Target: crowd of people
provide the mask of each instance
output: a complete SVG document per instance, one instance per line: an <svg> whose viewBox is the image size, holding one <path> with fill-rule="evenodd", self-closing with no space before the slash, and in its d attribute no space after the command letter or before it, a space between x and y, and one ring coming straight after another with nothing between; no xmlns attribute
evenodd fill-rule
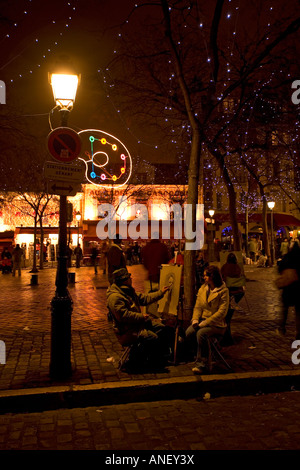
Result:
<svg viewBox="0 0 300 470"><path fill-rule="evenodd" d="M4 247L1 254L1 266L2 274L7 274L11 273L14 278L17 272L20 277L21 275L22 263L24 254L23 250L18 243L14 246L11 251L7 248L9 247Z"/></svg>
<svg viewBox="0 0 300 470"><path fill-rule="evenodd" d="M131 278L126 265L121 266L112 273L112 281L107 292L108 305L111 313L115 332L123 346L131 346L130 356L124 368L137 365L145 370L148 365L161 365L167 362L172 346L173 336L165 323L159 316L144 311L142 307L154 305L168 292L169 286L159 286L160 269L161 265L167 263L184 264L184 255L179 251L172 258L170 252L162 241L156 239L150 241L141 251L141 261L146 268L151 285L146 289L144 294L137 294L133 288ZM209 367L209 358L210 338L216 338L226 344L226 338L231 339L230 322L237 305L245 295L245 289L246 281L243 258L238 260L234 252L229 252L221 268L207 262L201 250L196 256L195 265L195 283L197 294L190 325L186 329L183 335L183 340L188 360L193 359L192 371L196 374L201 374L207 372ZM289 240L282 240L281 257L278 261L278 271L282 278L282 272L294 270L296 274L287 286L282 287L282 307L280 316L278 332L284 334L288 315L289 307L294 306L296 315L296 339L300 339L300 305L298 293L300 285L300 247L297 242L285 244ZM124 341L124 330L131 335L126 334L126 341Z"/></svg>
<svg viewBox="0 0 300 470"><path fill-rule="evenodd" d="M111 269L110 286L107 291L107 303L113 324L114 330L122 346L131 346L130 355L124 367L127 369L132 367L142 368L165 365L170 358L174 344L174 331L161 317L161 313L157 313L157 302L165 296L170 289L170 285L160 286L160 280L161 266L169 263L174 264L184 264L184 254L180 251L172 253L164 242L155 237L144 246L141 251L141 262L147 271L147 276L144 294L137 293L132 286L131 276L127 268L125 253L123 259L119 258L119 265L114 264ZM207 370L208 364L208 341L211 336L215 336L220 339L224 336L228 326L227 321L230 297L235 295L237 303L242 297L240 287L228 288L219 268L205 261L203 252L198 252L195 263L195 283L197 290L197 299L194 307L192 320L183 336L187 355L194 354L196 359L192 369L195 374L200 374ZM243 277L243 273L238 270L237 259L233 262L231 257L225 267L228 278ZM232 272L226 268L227 264L236 268ZM115 240L111 247L117 242L118 248L120 241Z"/></svg>
<svg viewBox="0 0 300 470"><path fill-rule="evenodd" d="M112 321L115 333L122 346L130 346L130 355L125 367L136 367L140 368L164 366L170 358L174 344L174 328L170 327L157 309L158 301L170 294L171 285L160 286L161 266L171 264L184 266L184 252L174 245L168 246L156 236L141 247L137 242L132 245L129 252L119 235L112 242L103 241L101 245L92 244L89 256L96 276L100 267L108 280L107 298L108 318ZM234 252L227 252L220 268L206 260L202 250L196 253L194 269L195 275L194 279L196 299L190 324L185 328L182 339L185 346L186 357L195 359L192 369L195 374L202 374L208 370L208 362L210 338L214 337L221 340L230 334L230 321L235 309L245 294L246 280L244 270L245 259L241 256L239 260ZM279 275L276 284L281 291L282 306L277 332L285 335L289 309L294 306L296 318L296 339L300 339L300 298L298 294L300 286L300 249L299 240L281 240L280 257L277 262ZM2 273L11 272L13 276L21 274L23 251L18 244L12 249L4 248L1 255ZM144 293L137 293L132 285L132 279L127 267L133 263L142 263L147 273ZM251 239L249 243L249 254L258 265L261 250L257 240ZM75 255L77 269L82 265L83 253L80 243L73 251L69 248L68 256ZM183 286L183 277L180 284L180 290Z"/></svg>
<svg viewBox="0 0 300 470"><path fill-rule="evenodd" d="M268 258L265 251L264 247L263 242L260 236L256 237L252 236L248 243L248 250L249 259L246 255L245 243L243 249L243 255L245 264L254 264L258 267L268 267ZM274 240L274 252L275 260L281 260L289 251L295 243L299 243L299 238L276 237Z"/></svg>

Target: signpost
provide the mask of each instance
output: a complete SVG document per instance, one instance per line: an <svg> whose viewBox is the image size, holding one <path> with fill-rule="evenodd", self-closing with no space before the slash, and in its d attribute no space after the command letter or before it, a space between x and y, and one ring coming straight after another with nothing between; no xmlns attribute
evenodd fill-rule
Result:
<svg viewBox="0 0 300 470"><path fill-rule="evenodd" d="M84 166L82 164L74 163L78 156L81 150L81 139L75 131L69 128L62 127L54 129L49 135L47 142L49 151L52 156L58 162L50 161L46 161L44 168L44 175L47 180L48 190L50 194L65 196L75 196L81 188L80 183L82 183L84 178L85 170Z"/></svg>
<svg viewBox="0 0 300 470"><path fill-rule="evenodd" d="M80 191L81 187L82 186L74 183L58 181L49 181L48 184L48 190L49 194L61 195L68 196L74 196Z"/></svg>
<svg viewBox="0 0 300 470"><path fill-rule="evenodd" d="M77 160L81 150L81 139L75 131L66 127L62 127L53 130L48 136L47 143L49 152L55 161L49 161L45 162L44 171L44 175L47 181L47 189L49 194L60 195L59 242L58 261L56 279L56 293L51 303L52 309L51 334L51 350L50 373L51 377L56 378L65 378L71 375L72 371L71 362L71 326L72 300L67 288L68 284L67 249L68 196L75 196L81 189L81 184L84 180L85 170L80 161L74 162Z"/></svg>
<svg viewBox="0 0 300 470"><path fill-rule="evenodd" d="M85 172L85 168L81 165L57 163L58 162L46 161L44 168L44 175L47 179L56 180L78 182L82 183L84 176Z"/></svg>
<svg viewBox="0 0 300 470"><path fill-rule="evenodd" d="M49 134L47 139L48 149L50 153L54 159L60 162L67 163L71 162L77 159L80 153L82 145L80 136L77 132L70 128L66 127L60 127L55 129Z"/></svg>

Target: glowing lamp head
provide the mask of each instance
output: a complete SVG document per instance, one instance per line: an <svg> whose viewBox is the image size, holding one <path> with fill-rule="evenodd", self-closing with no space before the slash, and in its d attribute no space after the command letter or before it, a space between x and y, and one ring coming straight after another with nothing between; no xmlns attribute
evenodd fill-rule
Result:
<svg viewBox="0 0 300 470"><path fill-rule="evenodd" d="M267 203L269 208L269 209L273 210L274 206L275 206L275 202L271 201Z"/></svg>
<svg viewBox="0 0 300 470"><path fill-rule="evenodd" d="M79 222L81 219L81 213L78 211L76 214L76 220Z"/></svg>
<svg viewBox="0 0 300 470"><path fill-rule="evenodd" d="M208 211L211 218L214 216L215 211L214 210L210 210Z"/></svg>
<svg viewBox="0 0 300 470"><path fill-rule="evenodd" d="M68 110L72 109L74 103L79 82L79 76L74 74L52 73L50 76L50 83L52 87L54 98L56 105L62 109L66 109Z"/></svg>

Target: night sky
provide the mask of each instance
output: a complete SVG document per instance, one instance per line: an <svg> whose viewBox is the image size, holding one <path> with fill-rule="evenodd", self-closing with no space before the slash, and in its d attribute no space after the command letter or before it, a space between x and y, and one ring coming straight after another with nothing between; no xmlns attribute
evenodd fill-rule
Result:
<svg viewBox="0 0 300 470"><path fill-rule="evenodd" d="M54 106L52 91L48 81L48 74L57 60L67 57L82 76L74 108L70 116L69 125L77 131L90 128L102 129L115 135L125 142L135 155L141 149L137 138L143 138L142 122L135 122L136 137L131 135L106 92L98 70L105 68L114 55L119 43L120 24L125 21L137 2L129 0L0 0L0 79L7 84L7 106L17 110L29 126L42 136L46 136L50 130L48 121L49 113ZM236 39L256 37L258 28L263 31L280 18L280 9L288 13L297 7L297 1L265 0L260 13L253 6L255 2L241 2L227 0L224 5L221 42L227 40L229 45L233 45ZM161 155L152 147L145 145L143 155L147 155L155 161L161 161ZM215 2L199 1L199 11L215 6ZM272 4L276 6L276 16L272 17ZM201 71L197 70L197 80L201 79ZM208 57L203 57L203 66L207 63ZM53 127L59 125L53 116ZM228 18L228 11L233 12L232 19ZM234 8L235 5L240 5L238 14ZM291 61L291 65L296 63L294 56ZM132 21L132 28L138 25ZM164 148L164 159L167 153ZM236 31L236 36L231 35Z"/></svg>
<svg viewBox="0 0 300 470"><path fill-rule="evenodd" d="M13 107L17 106L19 110L33 125L47 124L48 118L46 114L54 107L52 91L48 81L48 74L57 60L68 58L81 75L81 85L78 90L76 101L69 125L80 130L84 128L104 126L108 118L98 113L102 103L106 106L104 93L96 83L97 70L104 67L113 55L114 48L117 41L119 29L118 25L124 20L135 3L129 0L51 0L0 0L0 79L5 82L7 89L6 104ZM93 118L97 114L97 123Z"/></svg>

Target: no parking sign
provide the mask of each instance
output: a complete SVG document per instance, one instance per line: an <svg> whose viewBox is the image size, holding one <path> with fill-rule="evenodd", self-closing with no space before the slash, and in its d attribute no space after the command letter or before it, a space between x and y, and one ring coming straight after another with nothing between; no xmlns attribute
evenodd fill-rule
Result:
<svg viewBox="0 0 300 470"><path fill-rule="evenodd" d="M82 144L81 143L81 139L77 132L70 128L66 127L60 127L55 129L49 134L47 139L48 149L50 153L54 159L60 162L68 163L73 161L77 159L80 153Z"/></svg>

